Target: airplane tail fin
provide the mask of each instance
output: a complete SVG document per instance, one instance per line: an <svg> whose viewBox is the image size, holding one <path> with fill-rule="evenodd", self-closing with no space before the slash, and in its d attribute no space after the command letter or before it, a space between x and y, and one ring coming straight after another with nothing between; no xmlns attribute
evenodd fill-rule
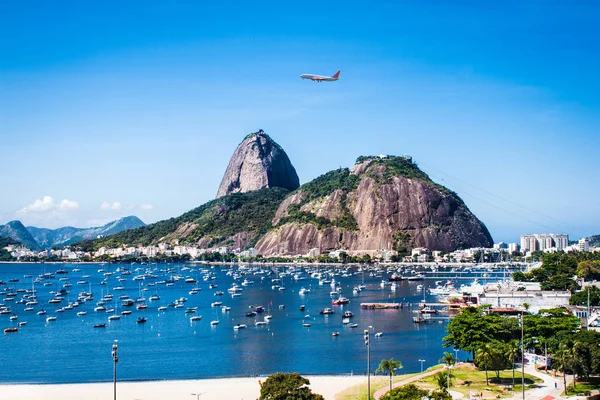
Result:
<svg viewBox="0 0 600 400"><path fill-rule="evenodd" d="M333 78L338 79L341 71L339 69L333 76Z"/></svg>

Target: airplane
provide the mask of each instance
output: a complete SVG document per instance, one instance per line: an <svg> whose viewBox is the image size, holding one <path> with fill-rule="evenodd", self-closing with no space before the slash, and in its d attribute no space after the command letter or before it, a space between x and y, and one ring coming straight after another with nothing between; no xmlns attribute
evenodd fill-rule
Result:
<svg viewBox="0 0 600 400"><path fill-rule="evenodd" d="M319 82L326 81L336 81L339 79L340 71L338 71L332 76L325 76L309 74L303 74L299 76L303 79L309 79L313 81Z"/></svg>

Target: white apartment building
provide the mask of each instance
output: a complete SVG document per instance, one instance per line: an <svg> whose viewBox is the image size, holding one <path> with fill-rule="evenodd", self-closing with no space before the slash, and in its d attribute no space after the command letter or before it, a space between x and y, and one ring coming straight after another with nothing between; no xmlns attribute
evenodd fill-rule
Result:
<svg viewBox="0 0 600 400"><path fill-rule="evenodd" d="M588 252L590 251L589 247L589 243L587 239L588 238L583 238L578 241L578 247L580 252Z"/></svg>
<svg viewBox="0 0 600 400"><path fill-rule="evenodd" d="M520 241L521 241L520 245L522 252L533 251L543 251L549 249L554 248L558 251L564 250L568 245L568 235L564 234L555 234L551 233L549 234L530 234L522 235Z"/></svg>
<svg viewBox="0 0 600 400"><path fill-rule="evenodd" d="M510 243L508 246L509 252L512 253L520 251L520 245L517 243Z"/></svg>

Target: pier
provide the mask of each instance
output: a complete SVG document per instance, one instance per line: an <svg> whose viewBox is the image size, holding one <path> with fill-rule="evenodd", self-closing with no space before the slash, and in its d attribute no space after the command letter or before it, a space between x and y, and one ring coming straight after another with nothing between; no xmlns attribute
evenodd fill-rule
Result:
<svg viewBox="0 0 600 400"><path fill-rule="evenodd" d="M364 309L398 309L403 308L403 304L401 303L361 303L360 306Z"/></svg>

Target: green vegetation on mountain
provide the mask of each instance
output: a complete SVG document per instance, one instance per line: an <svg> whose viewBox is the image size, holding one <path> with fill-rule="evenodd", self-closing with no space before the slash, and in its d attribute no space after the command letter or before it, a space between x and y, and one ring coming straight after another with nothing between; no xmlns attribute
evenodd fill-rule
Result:
<svg viewBox="0 0 600 400"><path fill-rule="evenodd" d="M527 273L517 272L513 274L514 281L535 282L540 282L543 290L569 290L574 292L576 288L575 276L589 280L600 278L600 253L586 252L580 252L570 253L559 252L553 253L542 254L542 266Z"/></svg>
<svg viewBox="0 0 600 400"><path fill-rule="evenodd" d="M102 247L112 248L126 245L130 246L156 244L164 240L169 241L178 240L180 244L188 244L197 243L200 239L211 238L208 247L231 244L231 237L241 232L247 232L250 236L248 247L252 247L261 236L270 228L272 220L278 207L289 191L279 188L268 188L245 193L234 193L208 202L180 216L135 229L130 230L96 240L79 242L78 246L85 250L96 250ZM172 235L180 230L180 234Z"/></svg>
<svg viewBox="0 0 600 400"><path fill-rule="evenodd" d="M595 235L588 237L589 246L591 247L595 247L600 246L600 233L599 235Z"/></svg>
<svg viewBox="0 0 600 400"><path fill-rule="evenodd" d="M303 185L296 192L304 193L304 197L301 202L289 206L288 211L288 215L280 220L278 225L282 225L290 222L296 222L300 224L314 224L319 230L334 226L349 230L354 230L359 229L356 221L345 204L347 193L357 188L361 177L351 174L349 168L339 169L326 173ZM343 215L335 220L331 220L323 217L318 217L313 213L299 210L302 206L312 201L326 197L337 190L341 190L344 192L341 199L341 206L343 210Z"/></svg>
<svg viewBox="0 0 600 400"><path fill-rule="evenodd" d="M25 247L31 250L36 251L41 250L41 248L34 238L20 221L16 220L15 221L11 221L4 225L0 225L0 237L9 237L17 241Z"/></svg>
<svg viewBox="0 0 600 400"><path fill-rule="evenodd" d="M361 156L356 159L356 164L370 162L362 175L352 174L349 168L340 168L326 173L303 185L294 192L304 193L303 200L296 204L290 205L288 209L288 215L279 221L278 226L295 221L300 224L312 224L320 230L330 227L337 227L348 230L358 230L358 224L346 205L347 194L357 188L363 176L369 177L382 184L390 184L393 177L402 177L421 180L444 193L453 196L460 204L464 204L457 194L432 181L426 173L419 169L418 165L404 157L388 156L384 158L372 156ZM330 195L340 189L343 193L340 200L342 211L342 216L334 220L317 216L310 212L299 210L306 204ZM384 168L376 168L380 165Z"/></svg>
<svg viewBox="0 0 600 400"><path fill-rule="evenodd" d="M10 245L18 245L21 243L9 237L0 237L0 261L9 261L13 260L13 258L10 253L4 248Z"/></svg>
<svg viewBox="0 0 600 400"><path fill-rule="evenodd" d="M392 177L404 177L410 179L417 179L426 182L430 186L440 191L453 197L459 204L464 205L462 199L453 191L441 185L436 183L430 178L428 174L421 170L416 163L406 157L394 156L389 155L384 158L373 156L362 156L357 158L356 164L370 160L366 174L381 183L391 183ZM372 166L381 166L385 167L381 176L377 175Z"/></svg>

